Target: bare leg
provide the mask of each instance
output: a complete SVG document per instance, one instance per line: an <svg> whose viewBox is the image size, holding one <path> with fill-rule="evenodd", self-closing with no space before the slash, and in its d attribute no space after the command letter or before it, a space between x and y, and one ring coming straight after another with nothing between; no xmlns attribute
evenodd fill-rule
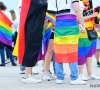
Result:
<svg viewBox="0 0 100 90"><path fill-rule="evenodd" d="M86 61L87 72L89 76L90 75L92 74L92 57L88 57Z"/></svg>
<svg viewBox="0 0 100 90"><path fill-rule="evenodd" d="M48 45L48 49L46 54L45 59L44 72L48 72L49 70L52 57L54 50L54 40L52 39L51 38Z"/></svg>
<svg viewBox="0 0 100 90"><path fill-rule="evenodd" d="M32 67L26 67L25 78L27 78L29 74L32 74Z"/></svg>
<svg viewBox="0 0 100 90"><path fill-rule="evenodd" d="M98 62L99 62L100 52L100 50L97 50L95 56L95 57L97 61Z"/></svg>
<svg viewBox="0 0 100 90"><path fill-rule="evenodd" d="M82 74L83 72L84 64L82 65L78 65L79 74Z"/></svg>

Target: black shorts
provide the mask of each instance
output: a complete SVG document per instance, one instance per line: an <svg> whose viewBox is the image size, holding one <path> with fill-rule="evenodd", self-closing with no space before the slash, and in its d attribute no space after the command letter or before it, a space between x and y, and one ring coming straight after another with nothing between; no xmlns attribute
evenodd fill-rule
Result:
<svg viewBox="0 0 100 90"><path fill-rule="evenodd" d="M54 32L52 32L50 38L50 39L54 39Z"/></svg>

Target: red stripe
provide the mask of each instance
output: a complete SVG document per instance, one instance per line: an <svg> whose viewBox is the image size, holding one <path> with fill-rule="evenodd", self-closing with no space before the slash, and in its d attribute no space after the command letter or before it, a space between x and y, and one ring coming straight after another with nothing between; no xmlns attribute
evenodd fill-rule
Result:
<svg viewBox="0 0 100 90"><path fill-rule="evenodd" d="M12 24L11 20L0 10L0 20L1 20L7 25L11 26Z"/></svg>
<svg viewBox="0 0 100 90"><path fill-rule="evenodd" d="M57 54L56 52L55 57L55 61L59 63L71 63L79 61L78 60L78 53L76 52L72 52L74 53L64 54Z"/></svg>
<svg viewBox="0 0 100 90"><path fill-rule="evenodd" d="M23 57L24 53L25 43L25 30L24 26L25 28L25 23L28 12L30 5L31 0L22 0L21 14L20 18L20 22L19 26L20 24L19 29L19 43L18 47L19 45L18 54L19 64L22 64Z"/></svg>

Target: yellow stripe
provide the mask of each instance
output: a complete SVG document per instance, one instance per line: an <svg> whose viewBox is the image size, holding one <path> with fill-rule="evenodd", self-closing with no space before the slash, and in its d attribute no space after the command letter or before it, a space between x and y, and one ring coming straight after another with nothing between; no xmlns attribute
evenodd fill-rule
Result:
<svg viewBox="0 0 100 90"><path fill-rule="evenodd" d="M54 20L56 20L55 16L50 14L47 12L46 15Z"/></svg>
<svg viewBox="0 0 100 90"><path fill-rule="evenodd" d="M54 36L54 43L57 44L77 44L78 43L79 35L71 35L73 36L68 36L60 37L62 36L58 37Z"/></svg>
<svg viewBox="0 0 100 90"><path fill-rule="evenodd" d="M0 26L1 26L12 32L13 31L12 27L11 27L7 25L2 21L0 19Z"/></svg>
<svg viewBox="0 0 100 90"><path fill-rule="evenodd" d="M52 24L53 23L49 22L46 30L52 26Z"/></svg>
<svg viewBox="0 0 100 90"><path fill-rule="evenodd" d="M18 51L19 39L19 25L18 28L18 36L17 37L15 46L13 50L12 55L19 57L18 56Z"/></svg>
<svg viewBox="0 0 100 90"><path fill-rule="evenodd" d="M81 33L79 34L79 38L88 38L87 32L85 33Z"/></svg>

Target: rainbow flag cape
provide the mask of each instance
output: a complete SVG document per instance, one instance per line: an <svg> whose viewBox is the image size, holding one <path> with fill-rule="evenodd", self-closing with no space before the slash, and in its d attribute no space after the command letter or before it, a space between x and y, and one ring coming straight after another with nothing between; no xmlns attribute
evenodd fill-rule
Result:
<svg viewBox="0 0 100 90"><path fill-rule="evenodd" d="M12 46L12 31L13 31L12 27L12 23L8 17L0 10L0 42L1 42L9 46Z"/></svg>

